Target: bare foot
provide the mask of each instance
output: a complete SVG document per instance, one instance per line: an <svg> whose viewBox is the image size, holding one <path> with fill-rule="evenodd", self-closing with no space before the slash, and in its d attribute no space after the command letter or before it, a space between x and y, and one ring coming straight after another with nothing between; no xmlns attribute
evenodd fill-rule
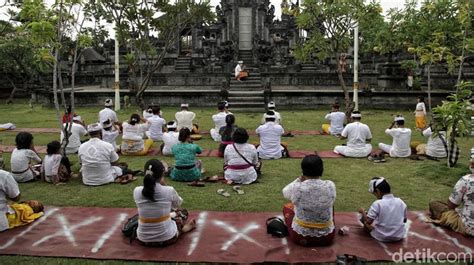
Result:
<svg viewBox="0 0 474 265"><path fill-rule="evenodd" d="M192 219L183 226L182 232L185 233L189 232L195 229L196 227L196 223L195 219Z"/></svg>

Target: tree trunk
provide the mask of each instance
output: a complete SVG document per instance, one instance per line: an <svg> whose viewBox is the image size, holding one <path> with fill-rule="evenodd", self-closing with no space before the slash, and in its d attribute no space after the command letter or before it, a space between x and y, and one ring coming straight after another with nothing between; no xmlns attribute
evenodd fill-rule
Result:
<svg viewBox="0 0 474 265"><path fill-rule="evenodd" d="M431 113L432 109L431 92L431 76L430 72L431 66L431 62L427 67L428 83L428 107L430 115L433 113Z"/></svg>
<svg viewBox="0 0 474 265"><path fill-rule="evenodd" d="M13 88L6 103L9 104L13 103L13 101L14 95L17 90L17 87L11 79L8 76L5 78L9 81Z"/></svg>
<svg viewBox="0 0 474 265"><path fill-rule="evenodd" d="M460 91L459 90L459 86L461 82L462 73L463 69L464 60L465 52L465 43L467 36L467 31L465 28L464 31L462 45L462 49L460 59L461 59L460 62L459 67L457 80L456 87L456 92Z"/></svg>
<svg viewBox="0 0 474 265"><path fill-rule="evenodd" d="M344 94L345 109L346 119L349 123L351 114L354 108L354 105L350 97L349 92L345 83L341 66L339 63L339 57L336 53L337 67L337 73L340 84Z"/></svg>

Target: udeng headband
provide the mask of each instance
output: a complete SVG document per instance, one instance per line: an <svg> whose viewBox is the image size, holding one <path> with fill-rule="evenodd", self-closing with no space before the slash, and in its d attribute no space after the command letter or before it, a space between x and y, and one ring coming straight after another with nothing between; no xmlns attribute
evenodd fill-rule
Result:
<svg viewBox="0 0 474 265"><path fill-rule="evenodd" d="M377 179L372 179L369 183L369 191L370 193L374 193L378 185L379 185L384 181L386 180L382 177L381 177Z"/></svg>

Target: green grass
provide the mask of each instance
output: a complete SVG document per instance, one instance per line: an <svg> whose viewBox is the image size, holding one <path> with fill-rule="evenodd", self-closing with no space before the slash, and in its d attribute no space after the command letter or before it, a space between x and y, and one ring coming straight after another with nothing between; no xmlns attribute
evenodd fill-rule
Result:
<svg viewBox="0 0 474 265"><path fill-rule="evenodd" d="M461 150L461 158L456 168L448 169L445 162L425 161L415 161L407 159L394 159L388 158L386 163L375 164L363 159L324 159L325 168L323 178L333 180L337 188L336 211L354 211L361 207L368 207L375 198L368 192L367 183L373 176L383 176L387 178L396 196L401 197L407 204L410 210L425 210L430 199L445 199L458 179L468 172L468 160L470 149L474 144L474 138L459 139ZM192 210L241 211L259 212L266 211L280 211L285 201L280 193L283 187L300 175L300 159L283 159L263 162L263 174L258 183L243 187L246 195L237 197L234 192L230 198L225 198L215 193L218 188L230 188L223 184L208 184L202 188L192 188L183 183L167 180L168 184L174 186L184 200L183 207ZM67 185L57 186L40 182L34 183L20 184L23 199L38 199L48 205L63 206L136 207L131 194L134 187L141 185L142 179L128 185L111 184L99 187L87 187L77 178L70 181ZM0 105L0 123L13 122L19 127L58 127L54 109L35 106L32 111L25 105ZM298 110L296 111L281 111L285 130L319 130L327 110ZM384 134L384 130L391 122L394 111L372 110L363 112L363 121L371 127L374 148L379 142L391 143L391 139ZM283 140L290 143L289 148L295 150L332 150L335 145L343 142L332 136L297 136ZM42 259L27 257L8 257L5 262L1 264L26 263L49 263L53 264L72 263L116 264L118 262L95 262L73 259ZM261 114L236 114L237 125L255 131L261 118ZM208 130L213 127L211 117L214 109L205 108L195 110L201 130ZM209 176L222 172L222 158L201 158ZM97 119L99 108L79 108L76 112L89 123ZM151 157L122 157L120 161L126 161L133 170L142 169L144 163ZM35 145L44 145L52 140L59 139L59 135L51 134L34 134ZM13 145L15 134L10 132L0 132L0 144ZM218 144L212 141L209 135L205 135L202 140L197 143L206 149L216 149ZM401 111L407 119L407 127L414 128L414 117L410 110ZM134 112L142 113L134 108L118 112L119 119L125 120ZM166 108L162 110L166 120L172 119L176 109ZM427 141L418 132L414 131L412 140ZM79 168L76 156L70 156L74 163L73 170L77 172ZM10 154L3 154L8 169ZM171 163L174 159L167 157L157 157ZM251 137L251 141L256 141L257 137Z"/></svg>

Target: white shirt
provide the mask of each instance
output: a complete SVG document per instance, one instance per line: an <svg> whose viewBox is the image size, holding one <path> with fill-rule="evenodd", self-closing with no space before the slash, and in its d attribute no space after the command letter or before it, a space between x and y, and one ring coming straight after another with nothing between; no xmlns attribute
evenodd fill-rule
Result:
<svg viewBox="0 0 474 265"><path fill-rule="evenodd" d="M426 111L425 104L424 102L420 102L418 103L417 103L415 111L415 116L417 117L426 116Z"/></svg>
<svg viewBox="0 0 474 265"><path fill-rule="evenodd" d="M226 169L224 173L225 173L225 179L233 181L235 183L245 184L249 184L253 182L257 179L257 174L253 166L248 167L250 168L235 170L237 169ZM249 165L236 151L233 145L227 145L227 146L224 152L224 165ZM235 143L235 145L241 155L245 157L248 161L254 165L256 165L258 161L257 151L254 145L248 144L249 143L239 144Z"/></svg>
<svg viewBox="0 0 474 265"><path fill-rule="evenodd" d="M107 130L102 130L102 140L111 144L115 147L116 145L117 147L116 140L117 136L118 138L119 132L119 131L112 128L113 129Z"/></svg>
<svg viewBox="0 0 474 265"><path fill-rule="evenodd" d="M52 182L52 179L49 178L51 177L58 174L58 171L62 157L60 154L54 154L52 155L46 155L44 158L42 165L42 171L47 182Z"/></svg>
<svg viewBox="0 0 474 265"><path fill-rule="evenodd" d="M411 129L407 128L393 128L391 129L386 129L385 133L388 135L392 136L393 138L392 146L390 150L390 156L393 157L407 157L411 155L411 149L410 145L411 139Z"/></svg>
<svg viewBox="0 0 474 265"><path fill-rule="evenodd" d="M28 149L17 149L15 148L12 153L11 158L11 171L13 176L17 182L26 182L31 180L35 177L31 171L32 170L27 170L32 162L40 163L42 161L40 157L32 150ZM24 172L19 174L12 173L14 172Z"/></svg>
<svg viewBox="0 0 474 265"><path fill-rule="evenodd" d="M123 134L122 139L135 140L143 140L143 137L145 133L148 129L150 125L148 122L143 124L138 124L132 125L127 122L123 122L122 126L123 130Z"/></svg>
<svg viewBox="0 0 474 265"><path fill-rule="evenodd" d="M447 156L446 150L444 145L445 142L447 145L445 134L446 136L446 132L442 131L438 132L438 135L435 137L433 137L433 133L430 127L429 127L423 131L423 136L428 137L428 139L426 149L426 154L429 156L438 158L442 158L447 157ZM445 140L443 144L443 141L441 138Z"/></svg>
<svg viewBox="0 0 474 265"><path fill-rule="evenodd" d="M344 127L344 123L346 119L346 116L344 112L343 112L337 111L339 112L332 112L326 115L325 118L326 120L330 121L330 126L329 130L330 134L335 135L339 134L343 131Z"/></svg>
<svg viewBox="0 0 474 265"><path fill-rule="evenodd" d="M368 126L367 125L357 121L351 123L347 125L346 126L341 133L341 136L348 138L347 142L347 146L357 148L357 147L361 148L365 148L366 142L368 140L372 139L372 135L370 130Z"/></svg>
<svg viewBox="0 0 474 265"><path fill-rule="evenodd" d="M7 198L15 198L19 196L20 192L17 183L13 177L9 172L0 169L0 231L8 230L9 225L8 220L6 216L8 209Z"/></svg>
<svg viewBox="0 0 474 265"><path fill-rule="evenodd" d="M165 119L164 119L157 115L153 115L152 117L148 118L148 120L147 120L150 125L148 131L149 129L149 138L155 141L159 141L162 140L163 134L163 127L166 123Z"/></svg>
<svg viewBox="0 0 474 265"><path fill-rule="evenodd" d="M71 133L69 137L68 145L66 147L66 154L71 154L76 153L78 149L81 144L81 137L87 135L87 131L85 127L80 124L74 123L71 124L72 126L70 132ZM65 132L61 131L60 141L62 142L64 137L64 133ZM62 125L65 127L69 125L69 124L66 124L66 123Z"/></svg>
<svg viewBox="0 0 474 265"><path fill-rule="evenodd" d="M143 118L147 120L153 116L153 113L148 112L147 110L143 110Z"/></svg>
<svg viewBox="0 0 474 265"><path fill-rule="evenodd" d="M220 128L226 126L226 121L225 123L226 117L227 115L232 113L227 113L224 111L218 113L213 115L212 118L213 121L215 126L214 128L210 130L210 134L214 141L216 141L220 142L221 140L221 136L219 133Z"/></svg>
<svg viewBox="0 0 474 265"><path fill-rule="evenodd" d="M372 225L373 229L371 232L371 236L380 241L387 242L399 241L405 237L405 226L404 222L407 217L407 205L399 198L394 197L393 194L387 194L382 197L382 199L375 201L368 210L367 217L374 220Z"/></svg>
<svg viewBox="0 0 474 265"><path fill-rule="evenodd" d="M118 119L116 114L115 111L110 108L103 108L99 113L99 120L100 124L102 124L109 119L113 123L118 122Z"/></svg>
<svg viewBox="0 0 474 265"><path fill-rule="evenodd" d="M260 144L257 149L260 158L265 159L278 159L282 157L282 152L283 148L281 145L281 135L285 132L282 126L273 122L268 122L263 125L259 126L256 130L256 132L259 136L260 140Z"/></svg>
<svg viewBox="0 0 474 265"><path fill-rule="evenodd" d="M237 65L234 70L234 73L235 77L238 77L240 73L242 70L241 66L239 65L241 64L237 64Z"/></svg>
<svg viewBox="0 0 474 265"><path fill-rule="evenodd" d="M466 232L472 236L474 236L474 175L469 174L462 177L456 184L449 198L452 203L456 205L463 205L457 208L456 210L460 216L466 230Z"/></svg>
<svg viewBox="0 0 474 265"><path fill-rule="evenodd" d="M112 167L111 163L119 160L119 157L115 150L115 147L108 143L97 138L92 138L81 145L78 152L79 160L82 165L81 170L84 185L101 185L113 182L116 177L121 175L121 171L117 171L117 167Z"/></svg>
<svg viewBox="0 0 474 265"><path fill-rule="evenodd" d="M282 119L280 113L273 110L272 110L275 114L276 117L275 122L276 124L280 124L282 123ZM265 117L265 113L262 117L262 119L261 124L265 124L266 122Z"/></svg>
<svg viewBox="0 0 474 265"><path fill-rule="evenodd" d="M336 188L334 183L330 180L312 179L308 179L302 182L298 178L283 189L283 196L294 204L295 218L310 223L326 223L332 221L333 223L329 227L321 229L315 229L302 227L293 221L292 226L293 230L299 234L305 236L319 237L328 235L335 229L333 217L333 208L336 197Z"/></svg>
<svg viewBox="0 0 474 265"><path fill-rule="evenodd" d="M162 152L163 155L172 155L172 147L179 142L178 137L179 139L179 133L175 131L171 131L169 132L165 132L163 135L163 140L164 146Z"/></svg>
<svg viewBox="0 0 474 265"><path fill-rule="evenodd" d="M138 213L141 218L159 218L170 214L171 210L179 207L182 203L183 199L178 194L174 188L170 186L163 186L158 183L155 186L155 193L154 197L155 201L150 201L142 195L143 186L136 187L133 192L133 196L138 209ZM137 233L138 239L143 242L162 242L170 239L177 235L178 231L175 221L168 219L167 221L156 223L143 223L139 222Z"/></svg>
<svg viewBox="0 0 474 265"><path fill-rule="evenodd" d="M193 121L195 117L196 116L194 112L183 110L184 111L177 112L175 115L175 116L177 123L178 129L177 127L178 132L180 129L185 127L191 130L193 129Z"/></svg>

